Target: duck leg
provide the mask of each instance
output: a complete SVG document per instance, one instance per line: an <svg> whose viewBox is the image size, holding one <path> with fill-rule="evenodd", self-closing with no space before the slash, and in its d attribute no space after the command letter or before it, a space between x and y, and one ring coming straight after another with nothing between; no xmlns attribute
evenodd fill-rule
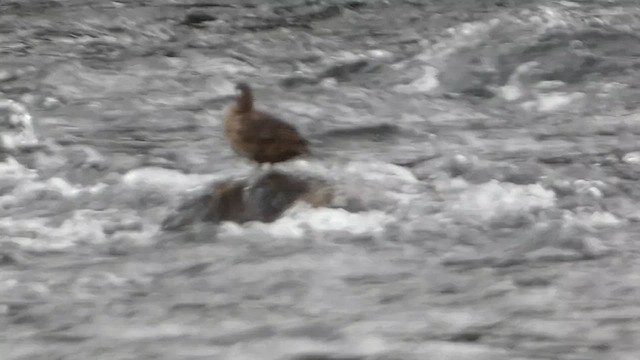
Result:
<svg viewBox="0 0 640 360"><path fill-rule="evenodd" d="M271 163L264 163L260 165L262 170L266 172L268 172L272 170L273 166L273 164Z"/></svg>
<svg viewBox="0 0 640 360"><path fill-rule="evenodd" d="M248 186L253 187L261 178L267 174L272 167L272 164L268 163L257 163L255 167L254 168L253 172L249 179Z"/></svg>

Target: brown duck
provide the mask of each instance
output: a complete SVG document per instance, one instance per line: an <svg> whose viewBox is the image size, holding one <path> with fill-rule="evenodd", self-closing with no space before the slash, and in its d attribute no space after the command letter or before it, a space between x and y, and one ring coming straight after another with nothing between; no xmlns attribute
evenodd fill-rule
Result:
<svg viewBox="0 0 640 360"><path fill-rule="evenodd" d="M224 117L224 133L236 153L260 164L271 164L286 161L302 155L310 154L308 143L298 132L295 127L281 120L270 114L254 109L252 91L248 84L241 82L236 85L239 95L235 104L226 110Z"/></svg>

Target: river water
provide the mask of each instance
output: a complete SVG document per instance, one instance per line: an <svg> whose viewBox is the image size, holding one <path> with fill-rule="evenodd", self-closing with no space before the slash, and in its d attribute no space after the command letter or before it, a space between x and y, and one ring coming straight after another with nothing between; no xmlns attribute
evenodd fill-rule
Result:
<svg viewBox="0 0 640 360"><path fill-rule="evenodd" d="M436 2L427 0L316 1L4 0L0 3L0 129L6 150L0 170L0 359L520 359L637 359L640 354L639 254L640 148L640 5L630 0ZM294 206L274 223L195 225L189 234L165 234L159 225L184 197L214 180L246 176L254 166L233 154L222 136L221 111L231 103L236 81L252 83L258 105L296 125L321 157L277 166L326 176L364 206L360 211ZM33 134L15 122L32 120Z"/></svg>

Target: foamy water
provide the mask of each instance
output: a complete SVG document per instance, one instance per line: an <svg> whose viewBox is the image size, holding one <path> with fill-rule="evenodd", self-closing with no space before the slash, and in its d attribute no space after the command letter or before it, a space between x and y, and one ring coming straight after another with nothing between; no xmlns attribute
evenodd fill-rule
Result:
<svg viewBox="0 0 640 360"><path fill-rule="evenodd" d="M638 219L637 103L636 36L640 24L637 6L616 5L603 12L589 4L565 2L499 10L445 27L435 35L430 28L444 17L398 5L401 15L378 1L342 12L340 16L314 22L314 29L281 28L247 33L224 27L230 17L238 27L259 19L270 5L254 9L256 16L238 16L236 8L220 8L220 17L201 29L180 27L165 19L184 10L139 7L139 13L107 8L71 16L73 10L51 9L51 18L6 33L14 45L31 41L30 59L40 67L41 75L28 66L7 66L8 82L0 96L0 107L10 114L0 122L3 147L8 151L0 165L0 267L9 256L22 268L9 266L0 278L0 321L6 329L0 352L21 360L50 348L87 357L282 359L309 352L341 356L455 359L568 358L562 355L619 358L636 350L635 342L616 337L619 332L634 340L636 249L633 241ZM329 181L344 204L357 199L358 208L314 208L298 202L275 221L193 226L198 241L164 242L160 223L185 198L219 180L250 177L255 168L231 152L221 133L221 114L237 79L252 79L258 107L278 113L302 130L322 157L276 165L281 170ZM322 137L327 132L383 124L395 126L387 130ZM54 52L73 54L72 61L55 61ZM369 27L386 28L371 36ZM8 51L8 61L23 61ZM410 13L417 13L420 21L410 22ZM281 54L298 54L294 61ZM25 87L33 94L19 95Z"/></svg>

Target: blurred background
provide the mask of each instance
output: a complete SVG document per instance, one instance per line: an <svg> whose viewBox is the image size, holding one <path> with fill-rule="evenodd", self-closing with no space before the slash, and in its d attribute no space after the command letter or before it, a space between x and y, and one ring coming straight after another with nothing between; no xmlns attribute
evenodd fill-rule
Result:
<svg viewBox="0 0 640 360"><path fill-rule="evenodd" d="M4 0L0 2L0 326L0 360L65 359L295 359L299 360L434 359L637 359L640 353L638 229L640 190L640 4L634 0L517 1L513 0L438 1L434 0L184 0ZM190 193L208 188L213 180L245 178L255 167L232 152L223 135L222 111L233 103L235 83L246 80L254 88L256 105L293 124L310 140L318 158L277 165L280 169L324 178L360 206L356 209L295 204L273 222L195 222L190 229L167 233L160 225Z"/></svg>

